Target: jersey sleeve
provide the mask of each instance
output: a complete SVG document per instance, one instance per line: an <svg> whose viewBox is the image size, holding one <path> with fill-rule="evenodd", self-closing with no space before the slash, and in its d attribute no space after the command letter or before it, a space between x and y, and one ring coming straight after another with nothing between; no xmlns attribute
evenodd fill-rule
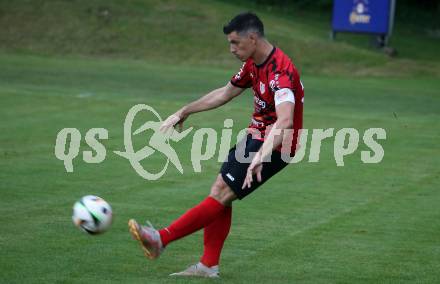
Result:
<svg viewBox="0 0 440 284"><path fill-rule="evenodd" d="M271 74L270 75L269 82L270 88L271 88L273 93L274 93L282 89L289 89L293 91L294 93L294 77L293 79L294 74L290 73L287 69L282 71L277 71Z"/></svg>
<svg viewBox="0 0 440 284"><path fill-rule="evenodd" d="M232 76L231 80L231 84L237 87L242 88L248 88L252 86L252 79L250 75L251 74L251 70L250 69L251 65L250 61L246 61L242 66L239 71L239 72Z"/></svg>

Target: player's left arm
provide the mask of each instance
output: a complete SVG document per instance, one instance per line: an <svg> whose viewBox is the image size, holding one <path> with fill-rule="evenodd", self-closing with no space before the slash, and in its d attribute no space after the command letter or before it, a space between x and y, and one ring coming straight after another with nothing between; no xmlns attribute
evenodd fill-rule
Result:
<svg viewBox="0 0 440 284"><path fill-rule="evenodd" d="M261 183L261 176L262 164L265 159L270 156L272 152L282 144L285 131L292 131L293 123L295 100L293 92L291 89L286 88L277 91L275 94L275 104L277 119L268 133L262 146L253 159L248 169L246 177L244 182L242 188L250 187L253 180L253 175L257 175L257 180Z"/></svg>

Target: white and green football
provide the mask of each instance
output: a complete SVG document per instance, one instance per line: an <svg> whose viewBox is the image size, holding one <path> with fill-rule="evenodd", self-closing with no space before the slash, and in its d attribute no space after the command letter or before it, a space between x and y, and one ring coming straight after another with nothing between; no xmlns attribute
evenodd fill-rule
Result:
<svg viewBox="0 0 440 284"><path fill-rule="evenodd" d="M112 222L112 210L109 204L103 199L97 196L92 195L88 195L83 197L73 205L73 214L72 218L75 225L83 231L89 234L99 234L105 232L110 226Z"/></svg>

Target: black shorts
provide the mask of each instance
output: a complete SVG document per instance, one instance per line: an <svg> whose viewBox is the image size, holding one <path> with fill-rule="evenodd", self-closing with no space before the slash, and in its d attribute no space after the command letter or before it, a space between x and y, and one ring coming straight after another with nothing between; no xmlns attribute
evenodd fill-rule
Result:
<svg viewBox="0 0 440 284"><path fill-rule="evenodd" d="M246 187L242 189L243 182L246 176L247 170L252 160L249 156L249 153L256 152L261 148L263 142L259 140L253 139L251 134L247 134L247 138L240 142L245 144L236 145L230 149L228 156L221 168L220 172L224 180L236 195L238 199L242 199L246 196L251 193L277 173L289 164L282 160L281 153L273 150L270 162L263 162L262 174L261 175L262 179L261 183L257 181L255 176L250 188ZM248 158L248 161L244 162L237 161L236 155L237 151L239 155L237 157L243 157ZM244 156L243 152L244 149Z"/></svg>

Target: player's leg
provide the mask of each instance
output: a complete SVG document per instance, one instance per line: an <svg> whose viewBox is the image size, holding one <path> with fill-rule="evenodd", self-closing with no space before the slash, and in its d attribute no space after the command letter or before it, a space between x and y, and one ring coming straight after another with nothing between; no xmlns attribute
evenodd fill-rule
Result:
<svg viewBox="0 0 440 284"><path fill-rule="evenodd" d="M207 226L221 215L228 205L230 205L236 198L235 194L231 191L221 178L217 178L211 189L211 194L199 204L192 208L182 215L169 226L160 230L159 231L163 245L166 246L171 242L177 240L201 229Z"/></svg>
<svg viewBox="0 0 440 284"><path fill-rule="evenodd" d="M203 254L200 260L205 266L211 267L219 265L221 251L222 251L224 243L229 233L231 225L232 215L232 206L227 206L221 215L210 224L204 228L204 249Z"/></svg>
<svg viewBox="0 0 440 284"><path fill-rule="evenodd" d="M235 195L229 187L224 181L221 175L219 174L216 181L212 187L210 195L218 199L223 200L226 207L218 217L210 224L204 228L204 251L202 256L200 262L209 267L217 266L219 263L220 255L225 241L229 233L232 215L232 202L226 203L226 201L232 198L227 198L228 195L235 199Z"/></svg>
<svg viewBox="0 0 440 284"><path fill-rule="evenodd" d="M230 151L227 159L221 169L216 181L211 189L211 195L217 199L222 201L224 205L228 205L227 200L232 196L234 200L238 197L243 198L257 188L261 184L254 184L252 190L242 190L241 188L249 163L240 163L236 158L237 147L233 147ZM224 211L210 224L204 228L204 252L200 262L207 267L213 267L218 265L222 248L230 230L232 213L232 207L226 207ZM257 152L263 142L251 139L250 135L242 142L245 142L245 153L246 157L251 152ZM264 182L284 166L276 161L278 160L275 156L274 163L266 166L263 172Z"/></svg>
<svg viewBox="0 0 440 284"><path fill-rule="evenodd" d="M170 243L197 231L207 226L222 214L228 204L229 206L236 197L235 195L222 180L217 178L211 189L211 194L200 203L186 212L173 222L167 227L160 230L156 230L151 227L145 227L141 226L134 220L129 220L129 228L133 237L141 243L147 257L154 259L158 257L166 246Z"/></svg>
<svg viewBox="0 0 440 284"><path fill-rule="evenodd" d="M255 181L250 188L241 189L247 169L248 164L238 162L235 157L235 146L230 152L227 160L223 165L221 171L221 178L218 178L211 189L211 194L199 204L189 210L168 227L158 231L153 228L140 226L133 220L129 221L130 231L135 239L141 242L141 244L147 256L153 259L158 257L166 245L173 241L183 237L209 225L222 215L223 211L227 210L228 205L237 198L241 199L248 195L282 169L287 165L281 158L279 153L274 153L271 163L264 163L262 173L263 180L260 182ZM262 142L253 139L248 135L245 139L246 144L245 151L245 155L257 151L261 146Z"/></svg>
<svg viewBox="0 0 440 284"><path fill-rule="evenodd" d="M224 180L221 174L219 174L216 179L211 188L209 196L215 199L221 203L225 206L232 206L232 202L237 199L237 197L234 192L228 185Z"/></svg>
<svg viewBox="0 0 440 284"><path fill-rule="evenodd" d="M215 182L211 188L210 196L222 202L225 208L217 218L204 228L204 252L199 263L191 266L181 272L171 274L171 276L191 276L216 277L219 275L218 266L220 256L223 245L228 235L231 223L232 209L230 200L235 200L237 197L236 192L240 193L241 183L238 187L238 179L235 183L231 183L236 177L245 176L249 164L239 163L235 157L235 153L238 148L234 146L230 151L226 160L223 164L219 174ZM262 143L250 143L251 139L249 135L244 141L247 152L258 150ZM230 183L236 188L232 189L228 183Z"/></svg>
<svg viewBox="0 0 440 284"><path fill-rule="evenodd" d="M208 225L204 227L204 251L199 263L192 265L183 271L171 274L169 276L195 276L212 278L215 277L219 277L219 268L218 266L221 252L225 241L230 230L232 213L232 201L236 199L236 197L234 193L224 181L220 173L211 188L210 196L219 201L226 207L217 217L217 218Z"/></svg>

